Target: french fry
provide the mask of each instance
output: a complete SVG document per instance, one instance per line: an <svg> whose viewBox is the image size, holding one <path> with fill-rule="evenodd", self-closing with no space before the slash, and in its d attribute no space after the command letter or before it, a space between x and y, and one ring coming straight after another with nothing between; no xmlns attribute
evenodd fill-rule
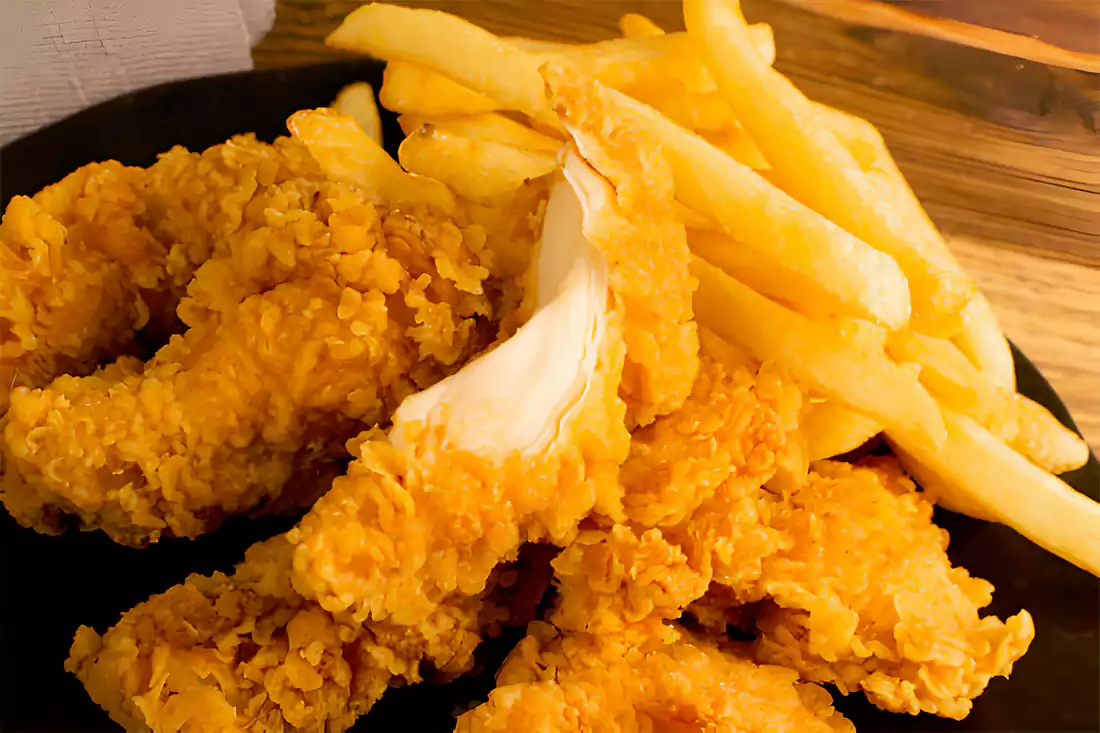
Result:
<svg viewBox="0 0 1100 733"><path fill-rule="evenodd" d="M699 283L694 299L697 321L723 338L743 347L760 361L774 361L786 368L803 384L864 414L913 443L932 452L944 440L946 433L938 406L918 381L883 355L875 355L848 341L837 331L776 304L697 257L693 257L692 271Z"/></svg>
<svg viewBox="0 0 1100 733"><path fill-rule="evenodd" d="M326 40L326 44L339 49L368 54L389 62L400 61L414 62L451 79L466 87L501 103L504 107L521 112L547 125L556 126L557 120L546 100L543 82L538 72L539 58L519 50L486 30L453 15L430 9L414 9L372 2L353 11Z"/></svg>
<svg viewBox="0 0 1100 733"><path fill-rule="evenodd" d="M396 61L389 61L386 66L378 99L384 107L399 114L412 114L435 118L457 115L485 113L501 109L501 105L485 95L475 92L444 76L415 63Z"/></svg>
<svg viewBox="0 0 1100 733"><path fill-rule="evenodd" d="M917 334L903 332L889 336L887 350L894 359L915 362L921 366L920 380L943 405L975 420L1010 447L1040 467L1053 473L1061 473L1078 468L1088 461L1089 449L1083 439L1060 423L1048 410L1025 397L1003 389L975 367L951 342Z"/></svg>
<svg viewBox="0 0 1100 733"><path fill-rule="evenodd" d="M891 198L882 196L828 126L822 125L813 105L782 77L759 59L735 0L685 0L684 9L688 31L737 118L763 152L773 169L770 176L794 197L869 244L891 255L906 273L912 293L914 314L918 314L923 327L931 328L940 320L945 332L958 325L959 314L974 293L974 284L961 273L947 253L920 232L906 227Z"/></svg>
<svg viewBox="0 0 1100 733"><path fill-rule="evenodd" d="M677 199L717 222L741 246L750 247L772 259L775 264L802 275L830 293L846 314L880 322L893 329L902 328L908 319L907 283L896 263L790 197L756 173L737 162L697 136L666 119L650 107L577 74L570 66L551 62L542 69L554 96L577 97L584 101L578 105L594 115L626 117L660 140L675 179ZM791 286L792 293L801 282Z"/></svg>
<svg viewBox="0 0 1100 733"><path fill-rule="evenodd" d="M803 414L800 428L805 440L808 459L812 462L842 455L856 449L881 432L881 424L853 410L849 407L832 400L822 400L808 404Z"/></svg>
<svg viewBox="0 0 1100 733"><path fill-rule="evenodd" d="M297 112L288 119L287 125L292 135L306 146L312 156L328 176L376 195L386 194L397 202L430 204L452 214L456 208L456 201L451 191L439 181L409 174L380 147L352 118L341 115L330 109L317 109Z"/></svg>
<svg viewBox="0 0 1100 733"><path fill-rule="evenodd" d="M1037 544L1095 575L1100 575L1100 504L1079 493L1059 479L1038 467L1007 446L973 420L950 410L943 410L948 440L937 450L911 443L909 437L896 435L887 427L887 434L906 467L935 500L1007 525Z"/></svg>
<svg viewBox="0 0 1100 733"><path fill-rule="evenodd" d="M916 333L902 331L891 335L888 340L887 351L896 361L911 361L921 365L920 381L944 404L957 411L970 415L987 426L999 410L1004 411L1007 407L1007 394L985 379L962 353L951 342Z"/></svg>
<svg viewBox="0 0 1100 733"><path fill-rule="evenodd" d="M370 84L365 82L357 82L346 86L339 92L332 106L339 113L352 118L371 138L374 142L381 146L383 142L382 133L382 125L375 99L374 91Z"/></svg>
<svg viewBox="0 0 1100 733"><path fill-rule="evenodd" d="M698 326L698 333L700 344L700 353L708 355L720 362L730 369L744 368L754 372L759 368L760 362L752 357L747 350L724 339L710 329L703 326Z"/></svg>
<svg viewBox="0 0 1100 733"><path fill-rule="evenodd" d="M963 310L961 331L952 340L978 369L997 385L1009 391L1015 391L1016 385L1014 359L1008 343L987 300L979 292Z"/></svg>
<svg viewBox="0 0 1100 733"><path fill-rule="evenodd" d="M736 241L723 232L708 230L688 229L688 243L693 253L760 293L780 302L805 315L816 318L852 313L828 288L804 273L788 267L776 257Z"/></svg>
<svg viewBox="0 0 1100 733"><path fill-rule="evenodd" d="M578 47L580 44L529 38L525 37L505 37L501 39L510 45L524 52L536 55L546 55L567 52Z"/></svg>
<svg viewBox="0 0 1100 733"><path fill-rule="evenodd" d="M398 121L405 135L410 135L428 123L441 132L474 140L496 142L524 150L556 154L565 146L565 142L532 129L516 121L497 113L483 113L458 117L429 118L413 115L402 115Z"/></svg>
<svg viewBox="0 0 1100 733"><path fill-rule="evenodd" d="M1064 426L1045 408L1020 394L1009 394L1008 399L1009 408L994 416L990 429L992 433L1037 465L1052 473L1058 474L1079 468L1089 460L1089 447L1081 437Z"/></svg>
<svg viewBox="0 0 1100 733"><path fill-rule="evenodd" d="M638 83L643 78L652 83L666 83L674 79L696 93L718 92L718 87L688 35L684 31L638 38L623 38L565 47L558 53L544 54L544 61L559 56L604 83L617 88L622 85ZM775 38L769 25L758 24L749 28L750 41L761 62L768 66L775 62Z"/></svg>
<svg viewBox="0 0 1100 733"><path fill-rule="evenodd" d="M842 337L870 354L881 355L885 353L888 333L884 327L864 320L852 318L835 319L832 323ZM919 378L919 369L916 374Z"/></svg>
<svg viewBox="0 0 1100 733"><path fill-rule="evenodd" d="M699 94L690 91L682 84L660 86L648 84L646 79L639 79L637 84L618 88L624 93L653 108L677 124L694 132L711 144L738 162L754 170L763 170L768 168L767 160L748 134L736 121L727 103L716 93Z"/></svg>
<svg viewBox="0 0 1100 733"><path fill-rule="evenodd" d="M527 181L552 172L557 166L556 156L549 154L523 150L492 141L470 139L447 133L429 125L420 128L404 140L399 148L399 161L407 170L444 182L459 195L479 203L491 203L515 192Z"/></svg>
<svg viewBox="0 0 1100 733"><path fill-rule="evenodd" d="M633 13L629 13L622 16L619 21L619 25L622 35L627 38L642 38L663 35L664 31L658 25L648 18L642 15Z"/></svg>

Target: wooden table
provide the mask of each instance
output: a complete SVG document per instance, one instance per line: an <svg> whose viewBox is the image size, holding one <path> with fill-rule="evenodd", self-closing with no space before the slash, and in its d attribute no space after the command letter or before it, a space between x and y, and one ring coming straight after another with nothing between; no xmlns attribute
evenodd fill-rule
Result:
<svg viewBox="0 0 1100 733"><path fill-rule="evenodd" d="M771 0L743 0L747 19L773 24L778 48L776 67L813 98L866 117L879 126L907 177L935 220L948 235L955 253L984 289L1010 337L1035 361L1065 400L1092 446L1100 444L1100 77L907 34L856 27ZM669 0L440 0L402 3L446 9L501 34L588 42L617 35L616 20L625 12L643 12L668 29L683 29L679 2ZM361 4L355 0L278 0L276 26L254 54L258 67L304 65L341 57L323 46L323 40L345 14Z"/></svg>

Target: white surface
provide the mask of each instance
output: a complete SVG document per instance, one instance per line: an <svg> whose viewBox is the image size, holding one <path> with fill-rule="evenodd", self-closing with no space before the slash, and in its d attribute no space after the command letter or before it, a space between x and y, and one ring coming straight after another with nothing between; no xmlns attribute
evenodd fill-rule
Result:
<svg viewBox="0 0 1100 733"><path fill-rule="evenodd" d="M251 47L269 30L274 19L274 0L0 0L0 144L90 105L141 87L173 80L252 68Z"/></svg>

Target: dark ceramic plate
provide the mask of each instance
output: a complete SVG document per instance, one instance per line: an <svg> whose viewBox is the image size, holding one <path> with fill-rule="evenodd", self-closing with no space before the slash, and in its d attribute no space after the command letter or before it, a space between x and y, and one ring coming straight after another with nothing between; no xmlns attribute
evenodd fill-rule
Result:
<svg viewBox="0 0 1100 733"><path fill-rule="evenodd" d="M72 533L53 539L19 528L5 512L0 516L0 731L97 731L117 730L62 667L75 628L85 622L102 631L138 602L183 580L188 573L230 569L251 543L288 528L292 519L240 520L196 541L166 541L142 551L115 546L99 533ZM961 724L929 716L910 717L880 713L857 695L838 702L861 731L1100 731L1100 586L1097 579L1047 553L1003 527L943 513L938 520L951 531L951 558L997 586L992 612L1007 616L1025 606L1034 616L1038 637L1009 681L995 680ZM181 82L141 91L97 106L0 149L0 204L17 194L30 194L88 162L113 158L128 164L147 165L175 143L199 150L239 132L253 131L266 141L285 133L284 120L296 110L329 104L343 84L360 79L380 84L381 65L365 61L290 70L255 72ZM515 638L494 644L487 651L484 672L442 687L415 687L393 690L355 728L364 731L450 731L455 710L484 697L492 686L492 671ZM1020 391L1050 408L1068 426L1074 425L1052 388L1022 354L1016 353ZM1087 466L1066 477L1079 490L1097 499L1100 471L1094 456ZM394 118L385 117L385 136L391 142L402 138Z"/></svg>

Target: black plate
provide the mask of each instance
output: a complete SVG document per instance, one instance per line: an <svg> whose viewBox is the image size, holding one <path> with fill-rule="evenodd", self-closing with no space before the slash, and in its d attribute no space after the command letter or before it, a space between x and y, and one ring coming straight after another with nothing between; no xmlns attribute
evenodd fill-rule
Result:
<svg viewBox="0 0 1100 733"><path fill-rule="evenodd" d="M117 546L98 533L45 537L18 527L5 512L0 516L0 731L92 731L117 730L62 667L75 627L84 622L102 631L134 604L183 580L188 573L230 569L251 543L287 528L291 520L238 521L196 541L166 541L141 552ZM1100 583L1090 575L1049 554L1005 528L946 513L937 517L951 532L951 558L997 586L992 611L1006 616L1025 606L1034 616L1038 636L1009 681L995 680L967 720L958 723L929 716L912 717L880 713L856 694L838 703L862 731L1100 731ZM358 79L380 84L380 64L360 61L297 69L254 72L180 82L145 90L94 107L0 149L0 198L5 206L11 195L32 193L88 162L113 158L128 164L147 165L175 143L199 150L247 130L268 141L285 132L284 120L297 109L327 105L343 85ZM495 645L484 674L442 687L393 689L355 729L366 731L450 731L455 709L485 695L493 684L489 670L504 646ZM1020 391L1051 409L1066 425L1074 426L1065 407L1031 362L1016 352ZM1066 480L1096 500L1100 481L1096 457ZM384 118L387 140L401 139L393 116Z"/></svg>

